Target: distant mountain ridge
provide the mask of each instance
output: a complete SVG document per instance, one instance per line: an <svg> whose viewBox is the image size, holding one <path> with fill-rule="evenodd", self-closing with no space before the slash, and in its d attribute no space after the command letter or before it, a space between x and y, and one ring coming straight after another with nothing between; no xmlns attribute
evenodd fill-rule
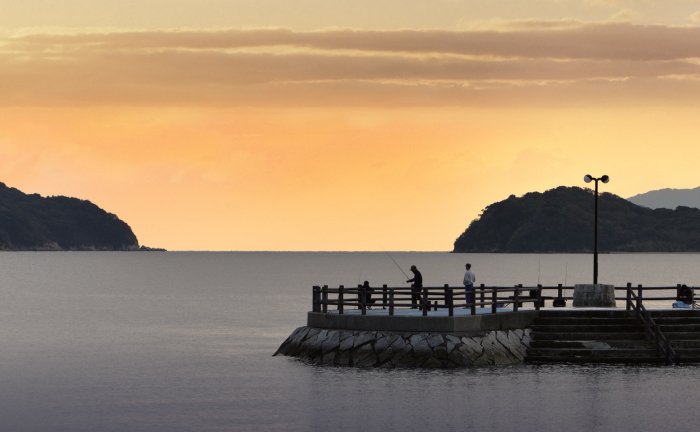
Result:
<svg viewBox="0 0 700 432"><path fill-rule="evenodd" d="M38 194L26 194L14 188L8 188L4 183L0 183L0 250L95 250L116 251L139 250L138 240L129 226L115 215L105 211L89 201L62 196L42 197Z"/></svg>
<svg viewBox="0 0 700 432"><path fill-rule="evenodd" d="M626 199L635 204L654 209L661 208L674 209L679 206L691 207L696 208L700 208L700 187L692 189L674 189L668 188L650 191L645 193L636 195Z"/></svg>
<svg viewBox="0 0 700 432"><path fill-rule="evenodd" d="M594 243L594 192L589 189L562 186L542 193L532 192L520 197L511 196L505 200L489 205L478 219L473 220L467 229L455 240L453 252L501 252L510 253L557 252L571 253L592 252ZM700 209L680 206L674 210L662 208L654 210L634 204L616 195L606 192L599 195L599 251L636 252L700 252Z"/></svg>

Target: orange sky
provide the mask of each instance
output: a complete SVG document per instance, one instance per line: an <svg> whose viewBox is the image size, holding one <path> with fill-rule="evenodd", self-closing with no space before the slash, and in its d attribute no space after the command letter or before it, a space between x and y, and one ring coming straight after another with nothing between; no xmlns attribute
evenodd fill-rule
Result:
<svg viewBox="0 0 700 432"><path fill-rule="evenodd" d="M129 222L141 244L178 250L451 250L453 241L486 206L509 196L566 185L584 186L583 174L611 175L604 189L625 197L661 187L690 188L700 186L695 172L700 106L700 5L689 1L532 1L539 7L525 10L515 1L495 1L487 7L473 1L415 1L397 15L397 1L374 2L377 14L348 13L348 1L299 2L307 12L281 13L293 1L207 2L209 12L192 13L195 2L184 1L166 16L156 15L158 0L146 7L126 0L118 12L112 2L37 2L48 12L33 21L20 4L0 8L0 181L28 193L73 196L89 200ZM67 14L58 4L70 4L81 13ZM267 18L259 4L269 5ZM155 17L146 23L143 14Z"/></svg>

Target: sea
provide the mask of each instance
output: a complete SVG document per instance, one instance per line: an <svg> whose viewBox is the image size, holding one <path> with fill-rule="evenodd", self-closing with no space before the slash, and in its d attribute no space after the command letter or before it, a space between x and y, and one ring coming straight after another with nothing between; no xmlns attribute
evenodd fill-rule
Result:
<svg viewBox="0 0 700 432"><path fill-rule="evenodd" d="M522 365L453 370L399 370L359 369L315 365L272 354L295 328L305 325L313 285L352 286L367 279L373 285L401 286L411 264L420 268L426 286L461 285L465 262L470 262L479 284L506 286L592 283L592 258L590 254L455 254L439 252L0 252L0 432L196 431L694 431L699 429L695 415L700 394L700 369L696 366L650 366ZM599 282L624 286L627 282L649 286L700 285L700 254L601 254ZM670 307L670 302L657 302L654 307Z"/></svg>

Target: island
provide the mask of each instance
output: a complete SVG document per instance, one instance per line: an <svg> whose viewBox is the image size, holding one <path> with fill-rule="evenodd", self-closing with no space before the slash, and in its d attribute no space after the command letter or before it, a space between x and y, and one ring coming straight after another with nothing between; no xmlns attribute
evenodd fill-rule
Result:
<svg viewBox="0 0 700 432"><path fill-rule="evenodd" d="M593 251L594 213L594 192L590 189L560 186L542 193L536 192L528 193L519 198L513 195L502 201L489 205L482 212L455 241L453 253L587 253ZM612 193L605 192L599 195L599 250L610 252L700 252L700 209L680 206L674 210L661 208L653 209L637 205Z"/></svg>
<svg viewBox="0 0 700 432"><path fill-rule="evenodd" d="M137 238L128 224L89 201L62 196L43 197L38 194L25 194L19 190L0 183L0 250L7 251L139 251L156 250L145 246L140 247Z"/></svg>

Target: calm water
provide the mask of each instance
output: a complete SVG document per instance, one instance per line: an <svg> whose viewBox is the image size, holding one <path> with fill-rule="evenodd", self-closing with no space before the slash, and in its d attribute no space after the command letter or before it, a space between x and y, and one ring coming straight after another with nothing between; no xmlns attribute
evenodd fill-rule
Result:
<svg viewBox="0 0 700 432"><path fill-rule="evenodd" d="M700 390L699 368L547 366L516 366L454 371L364 370L311 366L289 358L270 356L294 328L305 324L312 285L354 285L360 280L399 286L404 277L384 253L0 253L0 431L152 431L339 430L355 431L498 430L541 431L698 430L692 413ZM392 253L405 270L414 263L422 270L427 285L460 284L465 260L471 261L479 283L502 285L573 283L590 282L592 257L587 255L460 255L441 253ZM660 285L700 285L700 254L618 254L600 256L601 283Z"/></svg>

